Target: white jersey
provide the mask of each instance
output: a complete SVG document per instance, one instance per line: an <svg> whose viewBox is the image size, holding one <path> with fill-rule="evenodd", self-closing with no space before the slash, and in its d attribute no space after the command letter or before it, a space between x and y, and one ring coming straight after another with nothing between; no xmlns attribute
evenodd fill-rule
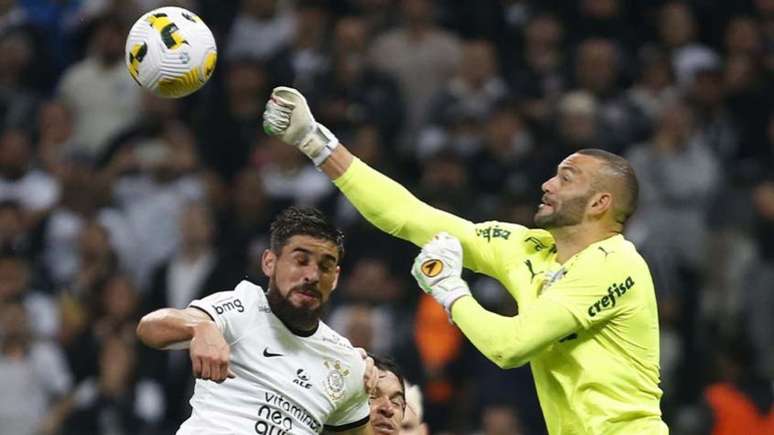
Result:
<svg viewBox="0 0 774 435"><path fill-rule="evenodd" d="M203 310L213 318L231 348L230 367L236 377L219 383L197 379L191 400L192 414L179 428L177 435L211 434L248 434L255 435L316 434L324 431L340 431L365 425L369 416L368 400L363 384L365 365L360 356L347 339L339 335L322 322L314 333L308 336L299 336L290 331L271 311L262 288L247 281L243 281L232 291L220 292L192 302L189 306Z"/></svg>

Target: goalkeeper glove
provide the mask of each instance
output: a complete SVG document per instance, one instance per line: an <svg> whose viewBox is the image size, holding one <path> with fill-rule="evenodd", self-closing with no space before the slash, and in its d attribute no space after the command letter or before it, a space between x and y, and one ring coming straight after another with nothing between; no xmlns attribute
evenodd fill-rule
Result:
<svg viewBox="0 0 774 435"><path fill-rule="evenodd" d="M451 316L451 306L458 299L471 294L467 283L461 278L462 268L463 250L458 239L446 233L442 232L434 236L432 240L425 245L413 264L412 273L421 288L433 297L446 309L447 313Z"/></svg>
<svg viewBox="0 0 774 435"><path fill-rule="evenodd" d="M311 159L316 166L320 166L331 154L339 143L338 139L324 126L316 122L303 95L298 90L287 87L278 87L273 90L263 115L263 130L270 135L277 136L284 142L297 148Z"/></svg>

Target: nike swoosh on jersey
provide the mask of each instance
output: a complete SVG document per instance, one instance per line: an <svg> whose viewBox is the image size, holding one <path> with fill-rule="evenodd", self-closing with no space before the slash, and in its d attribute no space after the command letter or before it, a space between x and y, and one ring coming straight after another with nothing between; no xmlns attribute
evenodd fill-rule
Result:
<svg viewBox="0 0 774 435"><path fill-rule="evenodd" d="M268 358L275 357L279 357L284 356L283 354L279 353L275 353L269 352L268 347L266 347L263 352L263 356Z"/></svg>

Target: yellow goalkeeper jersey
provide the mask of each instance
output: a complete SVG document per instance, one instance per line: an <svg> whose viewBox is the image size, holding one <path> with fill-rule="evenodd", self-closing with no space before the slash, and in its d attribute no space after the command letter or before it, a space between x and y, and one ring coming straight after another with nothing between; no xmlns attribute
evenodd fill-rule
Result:
<svg viewBox="0 0 774 435"><path fill-rule="evenodd" d="M384 231L421 246L442 230L459 238L464 250L464 263L467 268L493 277L501 282L518 303L519 314L511 318L485 311L472 297L461 298L452 307L452 320L482 353L503 368L516 367L529 361L548 430L551 435L632 434L665 434L669 431L661 419L659 379L659 341L658 318L654 289L648 266L632 244L619 235L592 244L562 264L556 263L556 249L552 236L547 231L499 222L474 223L434 208L420 201L400 185L355 159L350 167L335 183L364 217Z"/></svg>

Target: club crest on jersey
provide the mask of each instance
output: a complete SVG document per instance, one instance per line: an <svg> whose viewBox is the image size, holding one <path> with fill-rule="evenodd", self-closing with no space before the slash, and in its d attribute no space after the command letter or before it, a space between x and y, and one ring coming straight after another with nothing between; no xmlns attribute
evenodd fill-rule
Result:
<svg viewBox="0 0 774 435"><path fill-rule="evenodd" d="M348 368L343 367L339 360L332 361L327 359L324 364L329 371L324 383L325 391L332 400L337 401L343 397L345 388L345 377L349 375L350 372Z"/></svg>

